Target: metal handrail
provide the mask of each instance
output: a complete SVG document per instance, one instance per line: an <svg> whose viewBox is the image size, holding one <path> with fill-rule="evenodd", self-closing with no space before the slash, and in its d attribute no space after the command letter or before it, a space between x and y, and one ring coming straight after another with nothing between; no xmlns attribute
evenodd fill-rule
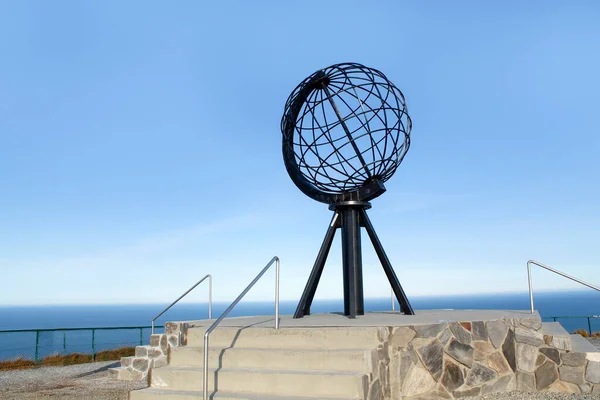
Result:
<svg viewBox="0 0 600 400"><path fill-rule="evenodd" d="M529 292L531 309L531 313L534 314L534 304L532 286L531 263L545 269L576 282L600 292L600 288L578 279L571 276L560 271L554 269L548 266L533 260L529 260L527 263L529 289Z"/></svg>
<svg viewBox="0 0 600 400"><path fill-rule="evenodd" d="M173 306L194 289L201 283L208 278L209 280L209 285L208 300L209 298L208 307L208 319L212 319L212 274L207 274L193 286L167 307L153 319L151 324L152 330L152 334L154 334L154 329L155 321Z"/></svg>
<svg viewBox="0 0 600 400"><path fill-rule="evenodd" d="M203 396L204 400L208 400L208 355L209 335L221 322L239 302L272 265L275 261L276 265L275 288L275 329L279 329L279 283L280 261L276 255L270 261L255 278L212 325L207 329L204 335L204 360L203 383Z"/></svg>

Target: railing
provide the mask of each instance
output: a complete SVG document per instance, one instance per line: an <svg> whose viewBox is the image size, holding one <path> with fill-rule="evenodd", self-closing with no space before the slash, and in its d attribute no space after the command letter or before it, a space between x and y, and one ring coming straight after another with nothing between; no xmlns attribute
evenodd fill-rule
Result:
<svg viewBox="0 0 600 400"><path fill-rule="evenodd" d="M60 353L65 354L72 352L87 352L91 350L92 360L94 360L98 350L107 350L119 347L118 345L135 344L143 345L144 339L144 329L151 329L151 326L133 326L129 327L107 327L73 328L42 329L0 330L1 345L0 353L7 353L10 355L6 359L24 358L28 359L33 352L33 360L37 363L44 356L40 354L40 349L48 349L46 356ZM133 335L126 337L121 334L116 337L110 338L111 342L101 341L98 344L97 332L116 331L127 331L139 332L139 336L133 340ZM27 339L23 339L22 335L32 334L31 340L35 343L27 347ZM76 335L83 332L90 333L90 337L82 337ZM19 335L12 338L6 338L5 335L11 336L14 334ZM42 344L49 339L52 343L50 344ZM66 351L69 346L73 351ZM24 353L29 353L29 355L23 357ZM18 347L9 348L10 345ZM0 356L0 360L5 358Z"/></svg>
<svg viewBox="0 0 600 400"><path fill-rule="evenodd" d="M204 360L203 383L203 396L204 400L208 400L208 357L209 335L221 322L241 300L247 293L274 263L276 264L275 289L275 329L279 329L279 286L280 264L279 258L275 255L270 261L253 280L223 313L206 331L204 335Z"/></svg>
<svg viewBox="0 0 600 400"><path fill-rule="evenodd" d="M600 292L600 288L573 277L562 272L554 269L548 266L533 260L529 260L527 263L528 276L529 290L530 301L531 311L532 315L534 312L534 303L532 286L531 263L545 269L576 282Z"/></svg>
<svg viewBox="0 0 600 400"><path fill-rule="evenodd" d="M200 280L166 308L153 319L151 324L152 330L152 334L154 334L154 329L155 321L173 306L194 289L201 283L208 278L209 279L208 306L208 319L212 319L212 274L207 274Z"/></svg>

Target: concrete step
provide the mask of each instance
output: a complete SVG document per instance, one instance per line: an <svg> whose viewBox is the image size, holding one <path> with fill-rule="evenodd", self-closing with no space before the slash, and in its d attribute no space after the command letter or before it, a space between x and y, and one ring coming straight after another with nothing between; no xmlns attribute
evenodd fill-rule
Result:
<svg viewBox="0 0 600 400"><path fill-rule="evenodd" d="M163 389L147 388L130 392L129 400L202 400L203 392L197 391L167 390ZM215 393L209 393L210 400L315 400L318 398L312 397L284 396L279 396L251 393L236 393L219 391ZM361 400L357 397L349 398L319 396L318 399L323 400Z"/></svg>
<svg viewBox="0 0 600 400"><path fill-rule="evenodd" d="M285 370L312 370L365 372L369 370L371 357L374 350L356 349L329 350L325 349L271 349L237 348L209 348L209 367L244 368L259 368ZM203 367L203 347L196 347L185 346L170 349L169 366L190 366Z"/></svg>
<svg viewBox="0 0 600 400"><path fill-rule="evenodd" d="M369 327L335 328L284 328L277 330L273 328L254 328L250 329L227 327L218 328L210 334L209 341L210 346L224 347L277 348L326 349L333 346L337 349L353 349L376 348L379 344L377 329ZM203 347L203 336L206 328L188 328L187 337L187 346Z"/></svg>
<svg viewBox="0 0 600 400"><path fill-rule="evenodd" d="M239 393L252 393L285 396L301 395L311 397L317 396L344 397L364 397L368 378L367 374L360 372L326 371L286 371L262 369L213 369L209 370L208 391L215 391L215 377L217 390ZM152 370L150 376L150 387L157 389L172 389L188 391L201 391L203 386L203 377L202 368L190 367L169 367Z"/></svg>
<svg viewBox="0 0 600 400"><path fill-rule="evenodd" d="M598 353L599 351L595 346L590 343L587 339L578 334L572 334L570 335L573 347L573 351L581 353Z"/></svg>

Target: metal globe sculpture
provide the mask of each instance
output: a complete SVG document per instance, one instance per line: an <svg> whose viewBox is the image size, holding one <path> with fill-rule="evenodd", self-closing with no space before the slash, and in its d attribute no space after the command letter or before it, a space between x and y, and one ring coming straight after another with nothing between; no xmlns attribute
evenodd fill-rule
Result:
<svg viewBox="0 0 600 400"><path fill-rule="evenodd" d="M293 181L306 194L316 200L328 203L351 200L370 200L384 192L383 183L392 176L403 159L410 145L411 120L407 112L404 96L380 71L358 64L346 63L332 66L316 72L300 83L288 98L281 126L283 137L283 151L286 168Z"/></svg>
<svg viewBox="0 0 600 400"><path fill-rule="evenodd" d="M409 148L412 125L402 92L379 71L356 63L335 64L315 72L296 87L287 100L281 124L283 157L288 174L301 191L315 200L329 204L334 214L294 317L299 318L310 314L310 308L337 228L342 230L343 279L344 291L344 313L351 318L364 314L360 226L366 229L403 313L410 314L414 313L366 213L371 206L369 202L386 191L384 183L394 174Z"/></svg>

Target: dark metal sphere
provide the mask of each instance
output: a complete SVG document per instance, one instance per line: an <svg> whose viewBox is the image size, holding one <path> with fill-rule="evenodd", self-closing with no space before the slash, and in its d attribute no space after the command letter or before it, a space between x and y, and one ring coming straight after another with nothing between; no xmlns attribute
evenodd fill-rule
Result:
<svg viewBox="0 0 600 400"><path fill-rule="evenodd" d="M281 124L284 160L288 173L296 185L307 195L316 200L330 204L347 201L366 201L376 197L385 191L383 183L392 176L403 159L410 145L411 120L408 114L403 94L380 71L353 63L345 63L331 66L315 72L298 85L288 98Z"/></svg>

